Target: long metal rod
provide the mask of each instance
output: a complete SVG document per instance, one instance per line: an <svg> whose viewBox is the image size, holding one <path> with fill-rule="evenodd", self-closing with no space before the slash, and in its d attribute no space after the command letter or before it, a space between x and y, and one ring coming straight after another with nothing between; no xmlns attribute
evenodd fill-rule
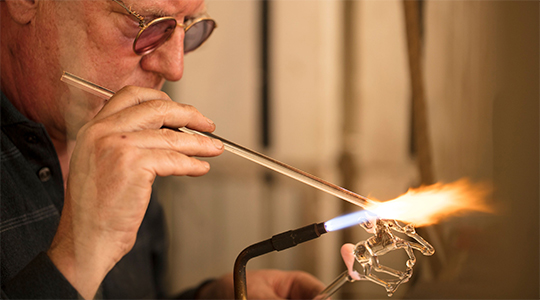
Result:
<svg viewBox="0 0 540 300"><path fill-rule="evenodd" d="M303 171L288 165L265 155L242 146L211 133L200 132L183 127L178 130L191 134L196 134L221 140L223 142L225 150L282 174L304 183L332 195L364 208L371 204L375 204L375 201L350 191ZM114 95L114 92L76 76L65 71L62 76L61 80L66 83L84 90L102 98L108 99Z"/></svg>

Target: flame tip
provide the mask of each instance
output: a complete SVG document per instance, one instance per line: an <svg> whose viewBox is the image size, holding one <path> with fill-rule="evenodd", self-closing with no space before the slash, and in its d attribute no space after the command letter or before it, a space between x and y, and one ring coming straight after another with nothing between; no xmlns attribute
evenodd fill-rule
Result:
<svg viewBox="0 0 540 300"><path fill-rule="evenodd" d="M417 188L409 188L406 193L392 200L376 203L367 208L385 219L395 219L404 222L415 223L415 227L420 227L432 225L452 216L458 216L473 212L494 213L493 205L487 205L486 198L491 194L492 190L491 185L486 182L473 183L467 178L463 178L451 183L446 183L440 182L430 185L424 185Z"/></svg>

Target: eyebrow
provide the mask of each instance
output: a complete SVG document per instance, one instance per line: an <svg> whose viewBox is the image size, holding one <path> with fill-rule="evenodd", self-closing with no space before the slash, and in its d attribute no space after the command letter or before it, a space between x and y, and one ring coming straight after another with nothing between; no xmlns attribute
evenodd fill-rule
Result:
<svg viewBox="0 0 540 300"><path fill-rule="evenodd" d="M166 13L163 9L154 7L149 7L145 8L143 7L135 8L130 4L126 3L122 0L119 0L128 8L132 11L140 15L145 19L149 19L168 16L174 16L182 13L186 10L186 6L182 7L179 12L173 13ZM194 19L200 16L205 15L207 10L204 4L203 7L200 11L198 11L193 14L185 15L190 19ZM134 2L139 4L136 1Z"/></svg>
<svg viewBox="0 0 540 300"><path fill-rule="evenodd" d="M138 7L132 8L134 7L130 4L123 1L122 1L126 7L130 9L130 10L139 14L144 17L153 16L161 17L171 15L166 13L163 9L161 9L154 7L148 7L146 8L142 7Z"/></svg>

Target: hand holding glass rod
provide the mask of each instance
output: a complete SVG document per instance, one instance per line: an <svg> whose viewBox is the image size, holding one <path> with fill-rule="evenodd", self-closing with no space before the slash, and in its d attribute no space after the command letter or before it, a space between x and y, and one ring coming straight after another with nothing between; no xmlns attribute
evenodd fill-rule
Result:
<svg viewBox="0 0 540 300"><path fill-rule="evenodd" d="M311 186L356 205L365 208L370 204L376 203L375 201L363 196L357 194L298 169L283 163L272 158L227 140L211 133L200 132L183 127L178 130L191 134L197 134L220 140L223 142L225 150L254 162L282 174ZM107 99L111 98L114 94L114 92L65 71L61 77L61 81L102 98Z"/></svg>

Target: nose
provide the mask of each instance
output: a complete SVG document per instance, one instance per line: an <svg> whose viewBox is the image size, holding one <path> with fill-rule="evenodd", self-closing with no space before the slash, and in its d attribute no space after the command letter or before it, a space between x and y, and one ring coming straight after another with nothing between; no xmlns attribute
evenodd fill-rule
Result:
<svg viewBox="0 0 540 300"><path fill-rule="evenodd" d="M143 70L160 74L168 81L177 81L181 79L183 75L184 59L183 43L184 41L184 31L181 27L177 27L175 31L168 41L167 41L153 52L142 57L140 64Z"/></svg>

